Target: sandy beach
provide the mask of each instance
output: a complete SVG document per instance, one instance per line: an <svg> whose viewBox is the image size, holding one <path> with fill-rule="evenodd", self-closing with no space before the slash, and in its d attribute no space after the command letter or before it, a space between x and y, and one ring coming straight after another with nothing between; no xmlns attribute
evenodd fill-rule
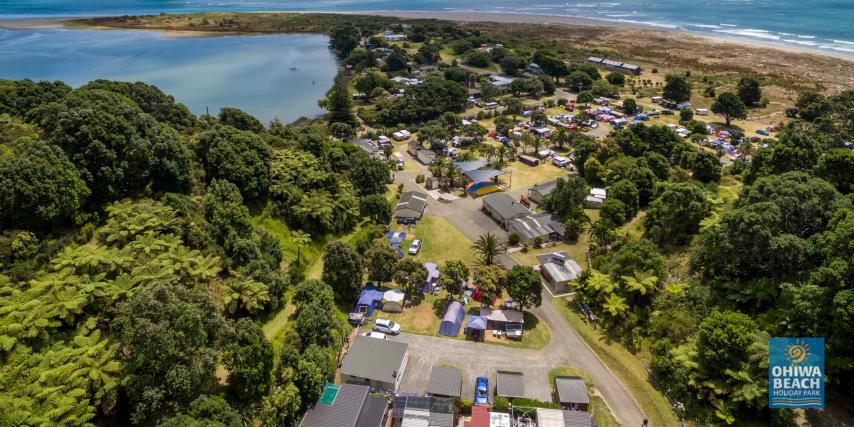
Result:
<svg viewBox="0 0 854 427"><path fill-rule="evenodd" d="M682 67L704 71L747 73L784 78L795 89L817 88L839 90L854 87L854 73L849 72L854 66L854 59L840 54L802 47L731 37L693 33L650 25L608 21L565 16L484 12L435 12L363 11L337 14L370 15L408 19L433 19L457 22L464 27L490 33L518 37L543 38L566 43L574 47L594 50L643 65L667 68ZM15 29L40 29L66 26L94 28L119 28L161 31L165 37L205 37L234 31L211 28L182 28L178 26L125 23L118 24L114 21L95 19L82 23L81 17L67 18L58 17L0 21L0 28ZM246 15L277 14L286 12L260 12ZM278 32L272 29L259 29L259 33ZM318 13L307 11L295 13Z"/></svg>

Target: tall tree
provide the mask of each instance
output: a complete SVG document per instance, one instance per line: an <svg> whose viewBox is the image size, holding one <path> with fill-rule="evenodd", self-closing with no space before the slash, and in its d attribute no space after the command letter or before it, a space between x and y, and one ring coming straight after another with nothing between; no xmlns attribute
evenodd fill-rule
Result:
<svg viewBox="0 0 854 427"><path fill-rule="evenodd" d="M686 102L690 100L692 88L691 85L684 76L671 74L671 75L666 76L666 82L663 91L663 97L668 100L678 103Z"/></svg>
<svg viewBox="0 0 854 427"><path fill-rule="evenodd" d="M444 264L437 282L437 284L446 290L449 298L460 295L463 285L468 283L470 271L467 265L462 260L449 260Z"/></svg>
<svg viewBox="0 0 854 427"><path fill-rule="evenodd" d="M529 266L517 266L512 267L502 278L501 282L503 287L511 298L519 304L521 308L537 307L541 305L542 301L541 290L542 292L541 279L539 273Z"/></svg>
<svg viewBox="0 0 854 427"><path fill-rule="evenodd" d="M487 232L479 237L472 246L473 251L476 253L480 264L488 266L498 263L497 257L506 251L504 245L495 234Z"/></svg>
<svg viewBox="0 0 854 427"><path fill-rule="evenodd" d="M348 244L340 241L336 241L327 245L323 257L323 267L322 280L334 289L336 300L347 302L354 301L363 282L363 266L361 258L357 252Z"/></svg>
<svg viewBox="0 0 854 427"><path fill-rule="evenodd" d="M726 92L719 95L717 99L712 105L711 110L716 114L724 117L727 126L730 126L732 119L747 119L747 112L745 104L739 97L739 96L731 92Z"/></svg>
<svg viewBox="0 0 854 427"><path fill-rule="evenodd" d="M327 116L327 121L329 125L336 123L342 123L354 126L357 124L354 116L351 110L352 104L352 98L348 88L349 83L347 77L342 70L336 76L326 98L325 102L326 107L329 112Z"/></svg>
<svg viewBox="0 0 854 427"><path fill-rule="evenodd" d="M759 82L755 79L750 77L742 77L738 83L737 92L739 97L746 106L751 106L760 101L762 96L762 93Z"/></svg>
<svg viewBox="0 0 854 427"><path fill-rule="evenodd" d="M234 331L229 340L224 356L225 364L229 371L229 385L241 402L253 402L267 393L271 380L271 374L274 362L273 358L274 354L272 346L266 339L260 326L254 321L243 318L234 324Z"/></svg>

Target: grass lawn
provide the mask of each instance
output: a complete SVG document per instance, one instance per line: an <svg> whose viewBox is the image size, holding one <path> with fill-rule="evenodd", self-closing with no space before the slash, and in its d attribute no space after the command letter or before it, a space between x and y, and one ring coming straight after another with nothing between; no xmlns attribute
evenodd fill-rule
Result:
<svg viewBox="0 0 854 427"><path fill-rule="evenodd" d="M386 313L376 312L374 317L390 319L399 324L404 332L422 335L439 336L438 331L442 316L446 307L446 297L443 291L438 297L427 293L418 305L407 305L401 313ZM520 348L539 349L544 347L551 341L551 334L545 323L529 312L524 312L525 324L525 330L522 340L518 341L504 338L493 338L490 332L486 334L485 343ZM476 312L482 305L478 302L469 299L469 304L466 308L467 313L462 323L463 327L467 324L470 313ZM461 327L458 337L445 337L449 339L467 339Z"/></svg>
<svg viewBox="0 0 854 427"><path fill-rule="evenodd" d="M396 231L407 231L407 237L405 242L401 244L401 248L405 253L413 239L419 238L422 242L422 250L413 258L422 262L433 262L440 266L449 260L460 260L467 261L473 259L474 254L471 248L472 242L444 218L428 215L419 220L414 228L404 227L397 224L392 224L392 229Z"/></svg>
<svg viewBox="0 0 854 427"><path fill-rule="evenodd" d="M568 171L557 167L548 162L540 165L532 167L517 161L507 165L503 170L512 174L508 177L501 177L510 181L510 190L516 190L528 188L540 183L552 180L567 175ZM528 155L535 155L533 152Z"/></svg>
<svg viewBox="0 0 854 427"><path fill-rule="evenodd" d="M560 366L549 371L548 375L550 387L553 389L555 385L555 377L560 376L574 376L581 377L584 381L587 388L590 403L589 407L589 411L593 416L597 427L617 427L621 425L616 418L602 397L595 393L595 385L587 373L574 367Z"/></svg>
<svg viewBox="0 0 854 427"><path fill-rule="evenodd" d="M649 382L649 375L643 363L630 352L621 345L608 339L601 330L595 329L588 325L576 311L570 307L570 299L559 298L553 300L555 306L611 371L615 373L626 386L639 404L641 409L649 420L651 426L679 425L679 422L667 398Z"/></svg>

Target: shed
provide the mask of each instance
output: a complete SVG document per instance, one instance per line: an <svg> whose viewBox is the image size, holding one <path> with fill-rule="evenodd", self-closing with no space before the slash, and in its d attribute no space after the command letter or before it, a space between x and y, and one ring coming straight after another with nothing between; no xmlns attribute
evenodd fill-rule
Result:
<svg viewBox="0 0 854 427"><path fill-rule="evenodd" d="M370 317L373 315L374 309L380 307L385 293L371 285L367 285L361 292L355 308L353 312L361 313L366 317Z"/></svg>
<svg viewBox="0 0 854 427"><path fill-rule="evenodd" d="M583 411L571 411L565 410L561 412L563 413L564 427L594 427L593 417L589 412Z"/></svg>
<svg viewBox="0 0 854 427"><path fill-rule="evenodd" d="M552 294L558 294L565 293L570 291L572 282L576 280L582 272L580 265L565 252L560 251L537 255L540 265L540 273Z"/></svg>
<svg viewBox="0 0 854 427"><path fill-rule="evenodd" d="M539 237L546 241L553 239L557 240L562 239L565 233L565 227L558 217L548 213L540 213L517 218L508 222L508 231L517 233L523 242L531 244Z"/></svg>
<svg viewBox="0 0 854 427"><path fill-rule="evenodd" d="M460 398L461 394L462 378L460 369L455 367L434 366L431 373L431 377L428 389L428 394L435 396L443 396Z"/></svg>
<svg viewBox="0 0 854 427"><path fill-rule="evenodd" d="M405 371L408 361L407 349L409 344L392 340L377 339L361 336L357 336L355 340L344 357L339 372L343 383L366 385L372 388L396 391Z"/></svg>
<svg viewBox="0 0 854 427"><path fill-rule="evenodd" d="M536 411L537 427L565 427L563 413L561 410L555 409L537 408Z"/></svg>
<svg viewBox="0 0 854 427"><path fill-rule="evenodd" d="M536 185L532 187L528 190L528 198L532 201L536 203L540 204L544 198L554 190L557 184L557 180L552 180Z"/></svg>
<svg viewBox="0 0 854 427"><path fill-rule="evenodd" d="M521 155L519 156L518 157L519 161L529 166L538 166L540 163L540 159L533 157L525 155Z"/></svg>
<svg viewBox="0 0 854 427"><path fill-rule="evenodd" d="M589 398L587 393L586 386L583 379L579 377L561 376L555 378L555 395L558 402L563 408L567 409L587 411L589 408Z"/></svg>
<svg viewBox="0 0 854 427"><path fill-rule="evenodd" d="M514 371L498 371L496 374L496 396L502 396L508 398L524 398L524 378L523 373Z"/></svg>
<svg viewBox="0 0 854 427"><path fill-rule="evenodd" d="M382 309L384 312L397 313L402 312L405 298L405 293L397 288L386 291L383 295L382 300Z"/></svg>
<svg viewBox="0 0 854 427"><path fill-rule="evenodd" d="M437 156L435 152L430 150L422 149L417 151L416 157L422 164L428 165L432 164L435 160Z"/></svg>
<svg viewBox="0 0 854 427"><path fill-rule="evenodd" d="M505 330L507 324L517 324L524 325L524 316L521 311L513 310L494 310L482 307L480 310L480 315L486 318L487 322L487 328L492 329Z"/></svg>
<svg viewBox="0 0 854 427"><path fill-rule="evenodd" d="M465 315L465 310L461 303L457 301L453 301L447 308L439 327L439 334L445 336L451 336L453 337L458 336L461 325Z"/></svg>

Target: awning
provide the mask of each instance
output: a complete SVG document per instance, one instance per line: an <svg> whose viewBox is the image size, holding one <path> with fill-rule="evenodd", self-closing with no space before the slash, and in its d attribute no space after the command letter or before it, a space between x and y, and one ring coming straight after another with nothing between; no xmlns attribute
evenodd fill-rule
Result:
<svg viewBox="0 0 854 427"><path fill-rule="evenodd" d="M487 318L480 316L469 316L467 326L467 328L471 329L480 330L487 330Z"/></svg>
<svg viewBox="0 0 854 427"><path fill-rule="evenodd" d="M489 180L502 174L502 171L493 169L488 169L486 170L475 170L464 172L467 177L472 181L476 182L480 182Z"/></svg>

